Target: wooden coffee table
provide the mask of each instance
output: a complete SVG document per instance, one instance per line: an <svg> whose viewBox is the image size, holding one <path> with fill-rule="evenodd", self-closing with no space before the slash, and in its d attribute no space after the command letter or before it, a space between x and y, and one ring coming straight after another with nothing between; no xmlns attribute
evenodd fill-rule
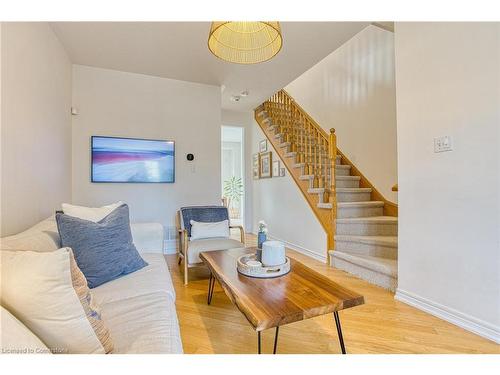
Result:
<svg viewBox="0 0 500 375"><path fill-rule="evenodd" d="M271 328L276 328L273 354L277 349L279 327L286 324L326 314L333 313L340 343L342 354L346 354L338 311L359 305L364 304L364 297L347 289L315 271L307 267L298 261L291 259L291 271L286 275L280 277L268 279L262 279L245 276L239 273L236 266L238 257L247 253L254 253L257 248L242 248L237 249L203 252L199 256L211 271L209 282L207 302L210 305L216 280L220 283L226 294L244 315L258 334L258 353L261 354L261 331Z"/></svg>

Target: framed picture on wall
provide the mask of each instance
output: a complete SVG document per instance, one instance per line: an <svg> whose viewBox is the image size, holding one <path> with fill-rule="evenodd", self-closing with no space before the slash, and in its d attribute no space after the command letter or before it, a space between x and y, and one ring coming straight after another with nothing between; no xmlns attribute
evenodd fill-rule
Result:
<svg viewBox="0 0 500 375"><path fill-rule="evenodd" d="M260 178L268 178L272 177L272 172L271 168L272 164L272 153L270 152L267 152L260 154Z"/></svg>
<svg viewBox="0 0 500 375"><path fill-rule="evenodd" d="M253 179L257 180L258 179L260 178L259 169L257 168L253 168Z"/></svg>
<svg viewBox="0 0 500 375"><path fill-rule="evenodd" d="M275 177L279 177L280 173L280 161L278 160L274 160L272 164L272 176Z"/></svg>
<svg viewBox="0 0 500 375"><path fill-rule="evenodd" d="M175 183L175 141L103 136L91 136L91 182L96 183Z"/></svg>
<svg viewBox="0 0 500 375"><path fill-rule="evenodd" d="M260 177L260 154L256 153L258 154L253 154L252 159L252 171L253 179L259 179Z"/></svg>
<svg viewBox="0 0 500 375"><path fill-rule="evenodd" d="M266 139L259 141L259 152L267 152L268 149L267 144L267 139Z"/></svg>

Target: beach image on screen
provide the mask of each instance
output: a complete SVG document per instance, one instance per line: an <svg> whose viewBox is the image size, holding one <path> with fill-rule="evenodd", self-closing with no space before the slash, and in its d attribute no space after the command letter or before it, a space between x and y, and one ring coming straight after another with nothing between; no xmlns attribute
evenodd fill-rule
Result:
<svg viewBox="0 0 500 375"><path fill-rule="evenodd" d="M92 137L92 182L140 182L159 183L174 182L174 141L159 141L134 139L103 137Z"/></svg>

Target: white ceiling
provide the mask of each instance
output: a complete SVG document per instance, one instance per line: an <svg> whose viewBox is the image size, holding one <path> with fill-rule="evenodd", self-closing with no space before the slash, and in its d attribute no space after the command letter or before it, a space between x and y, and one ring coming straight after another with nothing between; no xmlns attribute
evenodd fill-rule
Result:
<svg viewBox="0 0 500 375"><path fill-rule="evenodd" d="M286 85L340 46L370 23L362 22L285 22L281 23L284 42L282 50L276 57L267 62L251 65L243 65L227 63L213 56L207 48L208 33L210 26L210 22L56 22L50 24L65 47L73 63L78 64L195 82L225 87L222 96L222 108L238 111L251 110L257 106L273 93ZM237 102L230 101L230 97L247 89L251 95Z"/></svg>

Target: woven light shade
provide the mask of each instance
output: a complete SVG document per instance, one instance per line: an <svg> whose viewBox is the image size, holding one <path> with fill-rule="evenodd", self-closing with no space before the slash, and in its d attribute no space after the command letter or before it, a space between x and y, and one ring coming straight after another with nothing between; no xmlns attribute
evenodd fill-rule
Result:
<svg viewBox="0 0 500 375"><path fill-rule="evenodd" d="M214 55L226 61L241 64L253 64L263 62L268 60L275 56L281 49L282 45L282 37L279 22L234 22L226 21L224 22L213 22L211 26L208 42L208 47Z"/></svg>

